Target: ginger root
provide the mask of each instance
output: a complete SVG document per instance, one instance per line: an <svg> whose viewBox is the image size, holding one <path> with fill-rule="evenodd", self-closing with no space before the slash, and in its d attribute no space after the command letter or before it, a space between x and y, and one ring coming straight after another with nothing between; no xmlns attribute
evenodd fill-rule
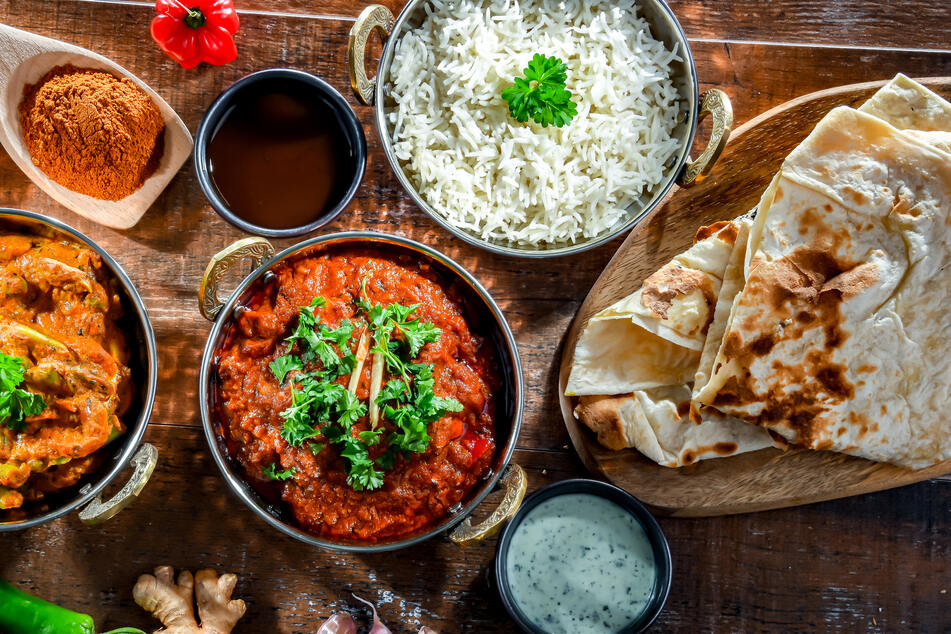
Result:
<svg viewBox="0 0 951 634"><path fill-rule="evenodd" d="M160 620L165 627L154 634L229 634L246 610L244 600L230 598L237 580L234 574L224 574L218 577L212 569L200 570L193 578L189 571L182 571L175 584L172 566L158 566L153 575L145 574L140 576L133 590L134 599L137 604ZM194 616L193 605L196 598L200 627Z"/></svg>

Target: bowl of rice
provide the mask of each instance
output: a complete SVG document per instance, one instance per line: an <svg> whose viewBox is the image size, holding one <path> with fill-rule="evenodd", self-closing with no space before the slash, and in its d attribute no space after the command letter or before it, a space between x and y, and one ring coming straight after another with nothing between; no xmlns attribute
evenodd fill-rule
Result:
<svg viewBox="0 0 951 634"><path fill-rule="evenodd" d="M728 96L716 89L700 94L693 58L684 32L664 0L410 0L396 19L383 5L367 6L351 30L348 54L352 87L359 100L375 107L375 119L387 158L400 183L421 209L459 238L499 254L548 258L578 252L603 244L634 226L661 202L675 184L683 186L699 180L710 170L726 143L732 124L732 110ZM515 120L503 95L536 54L558 58L566 67L564 87L569 90L578 113L563 127ZM365 66L366 40L375 29L385 40L375 79L368 76ZM689 156L699 120L708 114L714 118L709 144L696 161Z"/></svg>

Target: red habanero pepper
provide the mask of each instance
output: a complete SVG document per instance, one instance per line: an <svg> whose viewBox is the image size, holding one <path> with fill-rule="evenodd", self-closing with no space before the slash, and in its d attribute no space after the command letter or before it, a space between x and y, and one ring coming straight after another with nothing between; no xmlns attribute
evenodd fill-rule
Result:
<svg viewBox="0 0 951 634"><path fill-rule="evenodd" d="M231 0L157 0L155 6L158 14L151 23L150 31L153 38L164 52L186 69L194 68L201 62L217 65L227 64L236 58L237 51L233 38L239 27L239 18Z"/></svg>

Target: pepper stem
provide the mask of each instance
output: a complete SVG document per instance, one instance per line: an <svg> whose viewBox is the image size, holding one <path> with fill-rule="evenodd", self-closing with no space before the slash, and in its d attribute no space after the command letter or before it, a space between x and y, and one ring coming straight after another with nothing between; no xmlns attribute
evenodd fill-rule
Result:
<svg viewBox="0 0 951 634"><path fill-rule="evenodd" d="M183 22L189 27L197 29L205 24L206 18L198 7L189 7L179 0L170 0L175 4L187 12Z"/></svg>

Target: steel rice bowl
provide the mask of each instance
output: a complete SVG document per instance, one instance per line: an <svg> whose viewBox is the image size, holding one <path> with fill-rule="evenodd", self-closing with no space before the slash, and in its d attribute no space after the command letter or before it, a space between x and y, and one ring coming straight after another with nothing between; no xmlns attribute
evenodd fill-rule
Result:
<svg viewBox="0 0 951 634"><path fill-rule="evenodd" d="M151 453L151 465L142 464L146 471L140 479L139 466L134 477L136 486L130 489L130 481L113 500L120 502L104 515L89 518L83 517L85 510L79 514L86 523L97 523L109 518L134 499L145 484L154 466L155 449L146 444L139 450L153 408L157 384L157 357L155 336L142 299L124 270L107 252L86 236L66 224L54 219L34 212L5 208L0 208L0 229L20 231L46 236L58 235L88 247L97 253L110 273L119 283L125 312L119 324L127 335L131 358L129 364L135 389L135 397L124 419L128 429L119 439L97 450L107 456L104 463L95 471L83 477L80 483L56 493L37 503L27 503L22 508L28 512L24 518L0 522L0 533L27 529L44 524L85 506L87 510L96 504L95 498L120 475L133 459L137 464L147 451Z"/></svg>
<svg viewBox="0 0 951 634"><path fill-rule="evenodd" d="M344 232L319 236L291 246L276 254L272 250L245 256L256 258L259 263L242 281L222 304L207 339L200 367L199 394L202 423L209 449L225 480L231 489L254 513L276 529L307 544L341 552L382 552L408 547L448 531L468 517L499 484L506 467L521 469L508 464L515 449L523 411L524 389L521 365L514 337L501 311L484 287L470 274L453 260L431 248L409 239L373 232ZM460 504L452 508L443 518L407 535L378 541L337 541L308 532L298 526L286 505L268 500L250 484L243 467L228 451L223 424L218 415L216 402L218 353L233 323L236 311L242 311L242 302L251 295L257 282L276 265L303 252L317 252L321 249L360 247L384 247L398 253L408 254L428 264L460 288L470 308L469 320L473 329L493 344L501 376L495 423L496 449L489 471ZM240 242L266 244L262 238L250 238ZM213 259L206 272L206 278L213 273L217 261Z"/></svg>
<svg viewBox="0 0 951 634"><path fill-rule="evenodd" d="M497 240L486 240L476 233L456 226L430 205L409 179L395 153L391 125L387 120L392 106L390 70L398 43L405 34L419 26L430 8L429 0L409 0L394 22L388 8L373 4L361 14L350 33L349 56L351 83L357 98L374 107L376 124L388 162L404 189L421 209L444 228L466 242L498 254L536 258L561 256L581 252L602 245L630 229L659 205L675 184L685 185L705 175L712 167L726 143L732 123L732 109L728 97L717 89L700 95L694 60L687 38L669 6L662 0L638 0L638 14L651 25L651 35L671 50L675 45L681 61L673 61L671 79L680 96L681 113L671 137L679 140L678 148L664 167L666 177L628 207L624 216L611 228L599 235L576 242L553 243L538 247ZM363 64L367 36L375 29L387 34L375 79L368 79ZM693 166L689 155L699 120L708 113L714 116L714 128L709 147Z"/></svg>

